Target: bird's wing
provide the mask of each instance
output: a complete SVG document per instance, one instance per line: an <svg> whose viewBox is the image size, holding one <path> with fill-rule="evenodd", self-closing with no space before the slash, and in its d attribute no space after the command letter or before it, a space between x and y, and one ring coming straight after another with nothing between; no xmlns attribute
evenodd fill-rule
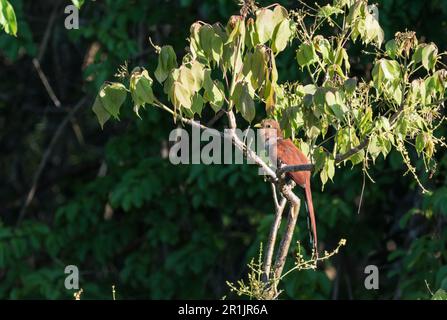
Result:
<svg viewBox="0 0 447 320"><path fill-rule="evenodd" d="M290 139L283 139L278 141L277 146L277 156L278 160L282 163L286 165L295 165L308 164L309 162L307 158L293 143ZM304 186L306 182L310 179L310 171L298 171L296 172L290 172L289 175L299 186Z"/></svg>

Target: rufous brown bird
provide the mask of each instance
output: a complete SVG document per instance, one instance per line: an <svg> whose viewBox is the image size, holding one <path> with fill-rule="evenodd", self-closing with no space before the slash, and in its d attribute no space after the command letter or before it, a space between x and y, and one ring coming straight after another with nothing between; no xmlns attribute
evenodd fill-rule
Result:
<svg viewBox="0 0 447 320"><path fill-rule="evenodd" d="M272 119L265 119L255 127L261 128L260 133L260 137L264 140L265 146L270 150L269 155L271 159L276 159L278 167L285 165L295 165L310 164L310 162L304 153L289 139L284 139L283 134L278 123ZM294 172L288 172L287 176L293 180L298 185L305 189L306 200L310 218L313 239L313 243L316 257L318 257L318 243L315 217L314 212L310 182L310 171L298 171Z"/></svg>

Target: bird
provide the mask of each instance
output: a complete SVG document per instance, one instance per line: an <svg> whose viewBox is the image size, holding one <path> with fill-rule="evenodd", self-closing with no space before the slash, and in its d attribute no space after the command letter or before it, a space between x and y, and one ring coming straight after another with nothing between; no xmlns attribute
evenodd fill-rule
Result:
<svg viewBox="0 0 447 320"><path fill-rule="evenodd" d="M291 139L284 139L279 123L272 119L264 119L258 124L254 126L261 129L259 131L260 138L264 141L266 148L269 148L269 154L270 158L276 160L278 167L285 165L295 165L310 164L310 162L304 153L293 143ZM286 176L294 181L298 185L303 188L304 188L307 206L311 224L313 243L316 258L318 259L318 242L315 216L314 211L310 181L311 175L310 171L297 171L293 172L287 172Z"/></svg>

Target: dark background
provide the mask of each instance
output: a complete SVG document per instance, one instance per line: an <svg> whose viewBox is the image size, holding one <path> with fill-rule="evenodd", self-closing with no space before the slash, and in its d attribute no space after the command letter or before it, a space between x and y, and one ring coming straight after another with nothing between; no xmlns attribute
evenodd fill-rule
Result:
<svg viewBox="0 0 447 320"><path fill-rule="evenodd" d="M64 29L64 8L70 1L42 0L38 1L12 0L19 22L18 39L0 32L0 299L40 298L49 299L71 299L74 292L64 289L64 267L71 264L79 266L84 299L112 299L112 285L116 285L117 299L235 298L226 285L226 280L234 282L247 274L246 264L259 253L260 242L265 240L273 217L273 207L269 185L260 178L254 166L213 166L193 165L173 166L163 156L170 130L175 127L170 116L152 107L141 112L142 120L137 119L128 100L119 123L111 120L102 131L90 107L97 90L104 80L112 80L117 68L127 59L130 69L139 64L155 71L157 56L147 41L150 35L156 44L172 44L180 57L184 53L190 24L196 20L225 22L239 9L233 0L177 0L167 1L121 0L87 1L80 13L80 30ZM347 238L347 245L333 258L314 271L294 272L283 281L283 298L306 299L426 299L438 288L447 289L446 215L447 209L446 155L442 149L437 155L439 171L430 180L420 162L418 168L423 182L434 193L422 195L411 175L402 176L406 170L399 155L393 152L384 160L380 157L371 171L375 184L367 180L361 213L357 213L363 179L360 169L341 168L322 193L318 178L314 179L313 193L320 240L325 250L332 250L341 238ZM396 31L415 30L420 41L434 41L442 50L446 50L447 26L447 0L378 0L381 12L380 21L388 41ZM282 55L277 64L283 80L300 77L293 50ZM380 272L380 290L366 290L364 286L364 267L370 264L378 265ZM45 89L33 63L33 58L40 59L41 67L61 104L56 107ZM367 72L372 66L355 50L350 59L354 69ZM304 213L300 218L296 239L309 249ZM36 192L30 204L25 206L27 195L36 180ZM288 8L297 7L297 1L280 1ZM446 134L443 127L438 135Z"/></svg>

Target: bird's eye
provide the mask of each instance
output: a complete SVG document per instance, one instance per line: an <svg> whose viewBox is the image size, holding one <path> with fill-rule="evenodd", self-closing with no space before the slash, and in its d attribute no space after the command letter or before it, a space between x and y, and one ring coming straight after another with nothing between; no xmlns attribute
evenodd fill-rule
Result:
<svg viewBox="0 0 447 320"><path fill-rule="evenodd" d="M268 123L266 127L268 128L271 128L271 125L269 124Z"/></svg>

